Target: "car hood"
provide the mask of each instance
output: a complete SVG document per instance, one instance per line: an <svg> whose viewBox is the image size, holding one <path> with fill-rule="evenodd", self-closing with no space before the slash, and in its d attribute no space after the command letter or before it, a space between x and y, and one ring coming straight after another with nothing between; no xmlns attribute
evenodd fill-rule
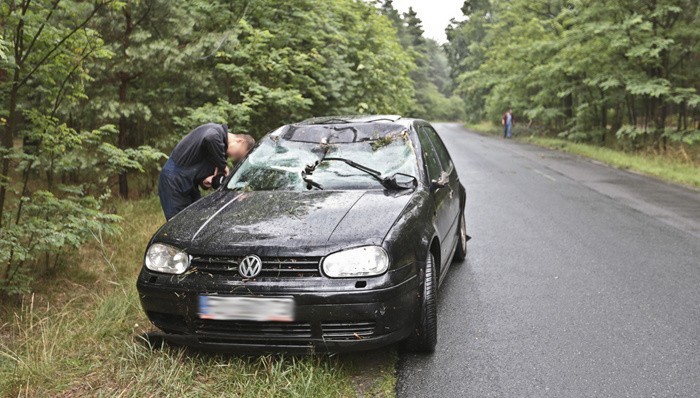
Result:
<svg viewBox="0 0 700 398"><path fill-rule="evenodd" d="M154 241L172 244L192 254L244 255L253 253L262 256L322 256L348 247L364 245L380 245L394 223L411 198L411 194L393 194L378 190L350 190L346 191L311 191L307 192L273 191L243 192L229 191L218 191L198 201L165 224L154 237Z"/></svg>

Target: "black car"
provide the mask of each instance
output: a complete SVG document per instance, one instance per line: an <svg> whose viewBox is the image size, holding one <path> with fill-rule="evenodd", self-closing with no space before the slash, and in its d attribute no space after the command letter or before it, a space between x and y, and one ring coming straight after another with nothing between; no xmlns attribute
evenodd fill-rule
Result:
<svg viewBox="0 0 700 398"><path fill-rule="evenodd" d="M465 259L467 239L464 213L466 193L445 145L431 125L425 121L394 116L321 117L282 127L265 136L217 191L201 199L167 222L151 239L137 283L141 303L149 319L171 343L224 351L278 351L304 352L361 350L402 342L408 350L430 352L435 349L437 333L436 292L452 261Z"/></svg>

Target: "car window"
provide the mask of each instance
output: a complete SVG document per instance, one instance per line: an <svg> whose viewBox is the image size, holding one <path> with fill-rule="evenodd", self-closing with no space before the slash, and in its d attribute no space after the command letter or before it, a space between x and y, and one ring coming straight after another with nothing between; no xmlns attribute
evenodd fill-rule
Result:
<svg viewBox="0 0 700 398"><path fill-rule="evenodd" d="M323 157L326 150L326 157L344 158L378 171L384 176L389 176L399 172L418 178L416 156L407 131L402 131L369 140L331 144L293 141L277 137L268 137L252 152L235 172L227 186L230 189L250 191L289 190L307 190L309 186L303 181L301 173L305 166L313 163ZM327 190L339 189L382 189L382 184L369 175L340 161L324 161L317 166L310 178Z"/></svg>
<svg viewBox="0 0 700 398"><path fill-rule="evenodd" d="M441 166L437 155L432 143L429 139L425 131L421 128L418 128L418 134L419 140L421 144L422 150L422 155L427 169L428 175L430 180L435 180L439 178L441 173Z"/></svg>
<svg viewBox="0 0 700 398"><path fill-rule="evenodd" d="M429 126L421 126L421 127L432 143L434 148L437 153L439 159L442 166L442 170L448 172L452 169L452 163L451 158L447 149L435 130Z"/></svg>

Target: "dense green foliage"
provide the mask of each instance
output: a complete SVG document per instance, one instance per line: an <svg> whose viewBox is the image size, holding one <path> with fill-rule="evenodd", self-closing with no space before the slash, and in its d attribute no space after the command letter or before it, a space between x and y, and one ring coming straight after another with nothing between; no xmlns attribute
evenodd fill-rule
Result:
<svg viewBox="0 0 700 398"><path fill-rule="evenodd" d="M4 2L0 4L0 14L3 18L2 36L5 40L0 68L0 118L2 133L0 156L0 292L15 293L25 290L30 276L26 265L40 265L48 269L55 268L68 252L75 249L92 236L116 232L115 223L119 218L103 210L102 203L110 194L108 176L131 170L141 171L143 162L155 160L161 155L150 147L116 148L111 141L116 129L106 123L80 127L72 118L85 99L86 86L90 84L89 64L111 57L98 32L89 25L99 11L115 6L106 2L91 3L55 0L50 2Z"/></svg>
<svg viewBox="0 0 700 398"><path fill-rule="evenodd" d="M700 141L700 52L700 6L695 0L613 0L604 2L588 0L564 1L536 0L467 0L462 10L466 19L449 27L447 51L460 93L466 101L468 116L475 121L486 117L497 122L508 107L513 107L517 118L570 139L606 144L611 141L630 149L648 147L663 151L669 143L690 144Z"/></svg>
<svg viewBox="0 0 700 398"><path fill-rule="evenodd" d="M461 110L461 100L448 97L451 84L446 74L447 64L439 46L421 39L420 20L413 14L409 22L394 23L373 3L351 0L230 1L220 0L176 2L163 0L1 0L0 11L0 294L26 291L29 269L53 269L65 262L66 255L93 237L116 232L119 218L105 208L114 189L123 197L152 191L159 164L180 137L202 122L227 123L234 132L244 132L259 137L279 125L319 114L394 113L453 119ZM398 31L405 25L413 30L405 34ZM140 172L146 172L146 178L133 179Z"/></svg>

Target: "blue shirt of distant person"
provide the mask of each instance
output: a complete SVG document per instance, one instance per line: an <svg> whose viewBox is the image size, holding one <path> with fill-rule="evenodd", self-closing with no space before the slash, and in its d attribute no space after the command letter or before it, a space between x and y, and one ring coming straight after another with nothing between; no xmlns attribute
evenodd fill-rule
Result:
<svg viewBox="0 0 700 398"><path fill-rule="evenodd" d="M512 109L510 109L503 115L502 122L502 123L504 127L504 138L511 138L512 136L512 130L514 123L514 118L512 113Z"/></svg>
<svg viewBox="0 0 700 398"><path fill-rule="evenodd" d="M238 161L244 158L256 143L250 135L229 133L227 125L223 124L208 123L196 128L186 135L175 147L160 173L158 185L158 193L166 220L169 220L201 197L199 187L217 189L218 185L213 181L221 181L221 177L230 174L226 159L231 158Z"/></svg>

